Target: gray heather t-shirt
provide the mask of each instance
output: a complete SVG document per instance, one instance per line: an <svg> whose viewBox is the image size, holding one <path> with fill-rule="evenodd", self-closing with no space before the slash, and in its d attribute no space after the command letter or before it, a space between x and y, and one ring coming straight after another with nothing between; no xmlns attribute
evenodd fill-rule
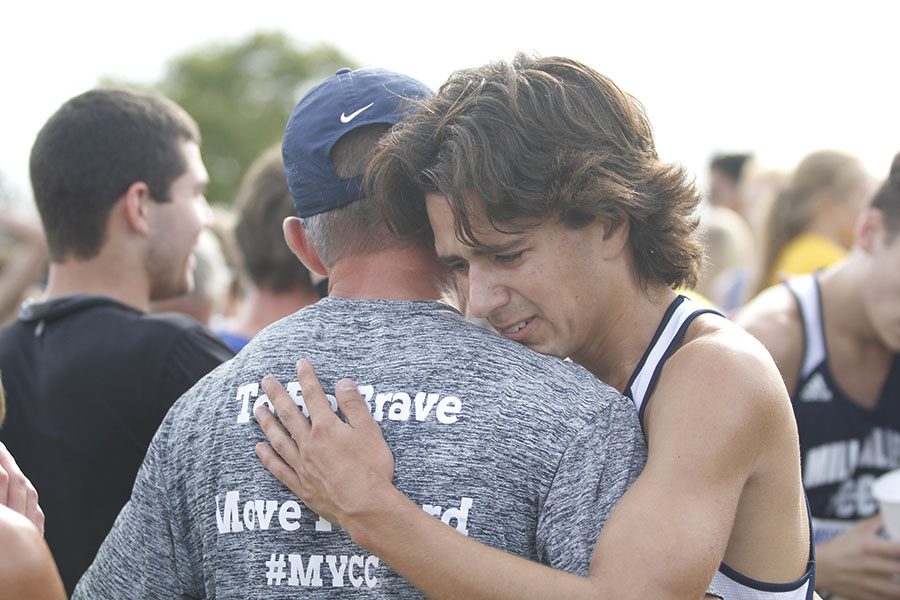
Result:
<svg viewBox="0 0 900 600"><path fill-rule="evenodd" d="M421 595L379 559L351 542L347 534L316 516L259 464L253 445L265 439L252 414L255 405L266 400L258 384L265 374L275 375L299 401L295 362L302 355L311 360L327 392L344 376L358 383L395 456L395 485L423 509L475 540L578 574L586 574L594 542L613 505L639 473L647 456L633 404L579 366L537 353L466 322L457 312L441 303L326 299L265 329L236 357L200 381L172 407L151 445L130 499L75 593L74 599L173 598L415 598Z"/></svg>

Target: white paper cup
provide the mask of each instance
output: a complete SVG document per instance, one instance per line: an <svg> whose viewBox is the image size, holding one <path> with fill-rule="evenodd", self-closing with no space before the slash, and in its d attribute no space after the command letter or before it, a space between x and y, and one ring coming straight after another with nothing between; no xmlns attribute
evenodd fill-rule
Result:
<svg viewBox="0 0 900 600"><path fill-rule="evenodd" d="M887 473L876 479L872 486L872 494L879 503L881 516L886 530L890 538L895 541L900 541L900 469Z"/></svg>

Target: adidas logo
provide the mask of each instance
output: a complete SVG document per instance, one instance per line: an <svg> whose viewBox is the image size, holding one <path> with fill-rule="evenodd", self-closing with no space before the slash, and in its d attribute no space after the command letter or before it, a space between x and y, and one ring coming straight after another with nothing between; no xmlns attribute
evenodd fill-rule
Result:
<svg viewBox="0 0 900 600"><path fill-rule="evenodd" d="M821 373L816 373L806 384L802 389L799 396L800 400L804 402L828 402L833 400L833 394L826 383Z"/></svg>

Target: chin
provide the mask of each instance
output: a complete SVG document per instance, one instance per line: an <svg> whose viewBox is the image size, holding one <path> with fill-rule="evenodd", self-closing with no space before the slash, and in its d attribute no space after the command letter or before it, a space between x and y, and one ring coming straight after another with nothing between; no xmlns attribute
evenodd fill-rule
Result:
<svg viewBox="0 0 900 600"><path fill-rule="evenodd" d="M549 344L537 342L523 344L532 350L541 354L558 357L559 358L564 358L567 356L557 348Z"/></svg>

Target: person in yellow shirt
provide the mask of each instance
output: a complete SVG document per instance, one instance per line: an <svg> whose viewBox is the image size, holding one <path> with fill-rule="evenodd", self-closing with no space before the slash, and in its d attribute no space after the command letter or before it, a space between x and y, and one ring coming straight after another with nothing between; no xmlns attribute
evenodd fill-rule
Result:
<svg viewBox="0 0 900 600"><path fill-rule="evenodd" d="M766 226L764 253L756 292L781 282L786 276L810 273L833 264L844 257L853 241L853 231L857 218L870 197L870 180L858 160L848 155L833 151L820 151L807 156L797 167L786 187L778 196L771 207Z"/></svg>
<svg viewBox="0 0 900 600"><path fill-rule="evenodd" d="M843 259L847 254L847 249L821 233L804 233L795 238L783 249L776 262L768 279L768 286L779 284L784 276L791 275L808 274L831 265Z"/></svg>

